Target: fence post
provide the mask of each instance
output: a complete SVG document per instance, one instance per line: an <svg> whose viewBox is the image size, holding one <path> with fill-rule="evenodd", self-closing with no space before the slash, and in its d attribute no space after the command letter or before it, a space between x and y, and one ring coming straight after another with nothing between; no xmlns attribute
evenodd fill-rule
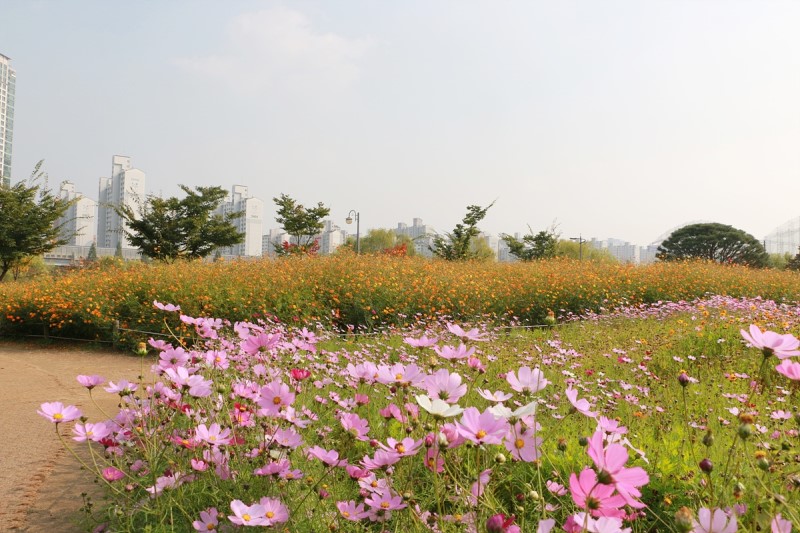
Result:
<svg viewBox="0 0 800 533"><path fill-rule="evenodd" d="M119 320L115 320L113 324L112 331L112 345L115 349L118 347L119 335Z"/></svg>
<svg viewBox="0 0 800 533"><path fill-rule="evenodd" d="M49 325L46 321L44 324L43 322L43 336L45 340L45 341L49 341Z"/></svg>

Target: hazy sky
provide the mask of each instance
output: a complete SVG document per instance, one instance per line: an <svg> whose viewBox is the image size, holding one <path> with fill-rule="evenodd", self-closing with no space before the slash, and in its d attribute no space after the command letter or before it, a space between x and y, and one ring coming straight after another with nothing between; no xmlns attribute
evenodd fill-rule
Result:
<svg viewBox="0 0 800 533"><path fill-rule="evenodd" d="M265 202L265 228L275 227L273 197L285 192L307 205L323 201L341 226L350 208L361 211L362 228L390 227L418 216L442 232L453 228L471 204L496 203L480 227L490 233L541 230L556 222L563 237L614 237L645 245L677 224L699 220L732 224L760 238L800 212L800 2L755 0L506 1L366 0L276 2L264 0L212 1L2 0L0 7L0 53L10 56L18 77L12 171L16 180L26 178L37 161L43 158L53 186L68 178L87 196L97 198L98 178L109 174L112 154L128 155L146 173L149 192L175 195L179 185L244 185Z"/></svg>

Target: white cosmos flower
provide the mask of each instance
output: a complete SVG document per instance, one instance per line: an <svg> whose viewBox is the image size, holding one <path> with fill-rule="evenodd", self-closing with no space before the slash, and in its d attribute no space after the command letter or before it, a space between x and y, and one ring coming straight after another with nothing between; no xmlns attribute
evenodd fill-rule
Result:
<svg viewBox="0 0 800 533"><path fill-rule="evenodd" d="M438 398L432 400L431 398L426 395L417 395L415 398L418 404L426 411L435 417L443 418L456 416L462 413L463 409L456 404L452 405Z"/></svg>
<svg viewBox="0 0 800 533"><path fill-rule="evenodd" d="M502 404L498 404L493 406L488 409L496 418L502 418L506 419L511 418L516 418L518 419L528 415L534 414L536 410L536 402L534 401L513 411L509 408Z"/></svg>

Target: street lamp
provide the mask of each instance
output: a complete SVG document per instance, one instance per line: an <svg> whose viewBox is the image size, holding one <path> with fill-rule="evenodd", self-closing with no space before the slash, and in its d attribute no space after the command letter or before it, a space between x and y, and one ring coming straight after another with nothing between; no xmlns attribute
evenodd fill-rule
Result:
<svg viewBox="0 0 800 533"><path fill-rule="evenodd" d="M347 217L345 221L347 224L351 224L353 221L353 216L355 217L356 225L356 250L357 254L360 254L360 214L354 210L350 210Z"/></svg>
<svg viewBox="0 0 800 533"><path fill-rule="evenodd" d="M578 238L570 238L571 241L574 241L579 242L579 261L582 261L582 243L587 241L583 240L581 234L580 236L580 233Z"/></svg>

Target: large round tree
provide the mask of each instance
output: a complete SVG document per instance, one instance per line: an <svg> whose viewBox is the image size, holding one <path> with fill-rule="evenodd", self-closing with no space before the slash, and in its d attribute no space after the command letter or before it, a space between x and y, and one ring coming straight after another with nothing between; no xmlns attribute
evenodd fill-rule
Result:
<svg viewBox="0 0 800 533"><path fill-rule="evenodd" d="M673 232L659 247L657 253L657 259L664 261L669 261L693 259L703 259L725 264L738 264L753 267L763 267L767 265L768 255L762 244L751 235L741 230L728 225L717 223L699 223L685 226Z"/></svg>

